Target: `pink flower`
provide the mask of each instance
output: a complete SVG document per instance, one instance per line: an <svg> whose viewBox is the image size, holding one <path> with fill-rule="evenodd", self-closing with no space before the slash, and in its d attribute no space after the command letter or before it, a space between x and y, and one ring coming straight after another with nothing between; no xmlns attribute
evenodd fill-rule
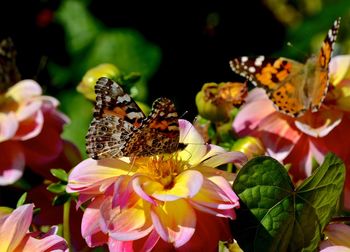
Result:
<svg viewBox="0 0 350 252"><path fill-rule="evenodd" d="M325 236L325 240L320 243L320 251L325 252L350 252L350 227L347 225L340 223L332 223L327 226L324 231Z"/></svg>
<svg viewBox="0 0 350 252"><path fill-rule="evenodd" d="M0 215L0 251L5 251L9 252L16 251L36 251L40 252L53 251L68 251L67 245L64 239L56 234L57 230L57 227L52 227L46 234L39 232L28 232L28 230L32 220L33 209L34 205L32 204L27 204L17 208L10 214L4 215Z"/></svg>
<svg viewBox="0 0 350 252"><path fill-rule="evenodd" d="M137 158L131 165L126 158L97 160L88 159L77 165L70 174L67 192L79 192L79 205L91 199L84 213L81 229L82 234L89 246L93 247L108 243L110 251L148 251L152 249L159 251L185 251L204 250L211 251L217 248L219 240L231 238L227 220L236 218L234 208L239 207L238 198L231 188L231 183L236 175L213 168L229 162L244 163L247 157L238 152L226 152L221 147L205 144L199 134L190 123L184 120L179 120L180 128L180 142L191 143L184 150L168 155L161 155L144 158Z"/></svg>
<svg viewBox="0 0 350 252"><path fill-rule="evenodd" d="M68 122L67 117L57 111L58 102L55 98L47 96L42 96L42 91L40 86L33 80L23 80L8 89L5 94L0 94L0 150L3 158L0 159L0 185L6 185L11 184L18 180L23 174L23 170L26 165L34 169L56 158L62 150L63 145L63 141L60 137L64 123Z"/></svg>
<svg viewBox="0 0 350 252"><path fill-rule="evenodd" d="M318 163L322 163L326 152L333 152L343 159L350 171L350 135L348 132L350 125L350 79L348 74L350 63L350 55L346 56L338 56L333 58L330 65L330 72L331 84L326 98L319 111L315 113L307 112L302 117L294 118L284 115L276 110L264 91L260 88L256 88L251 91L246 99L246 103L238 114L234 121L233 126L234 130L241 136L251 135L261 139L267 150L267 154L286 164L291 162L292 166L289 171L293 177L295 181L305 178L311 174L312 170L312 160L315 159ZM350 172L347 173L344 199L345 207L350 208Z"/></svg>

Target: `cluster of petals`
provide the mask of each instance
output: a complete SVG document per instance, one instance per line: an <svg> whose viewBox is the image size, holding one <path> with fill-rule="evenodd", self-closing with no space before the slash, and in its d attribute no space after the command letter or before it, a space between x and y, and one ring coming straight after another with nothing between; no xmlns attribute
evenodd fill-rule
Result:
<svg viewBox="0 0 350 252"><path fill-rule="evenodd" d="M66 241L60 236L56 235L57 231L57 227L52 227L47 233L43 233L38 231L34 232L29 232L29 228L32 221L33 210L34 206L33 204L26 204L15 209L12 213L8 214L0 213L0 251L14 252L21 251L26 252L30 252L34 251L41 252L57 251L58 252L63 251L68 252L68 247Z"/></svg>
<svg viewBox="0 0 350 252"><path fill-rule="evenodd" d="M290 173L296 182L306 178L312 173L313 165L315 159L318 163L322 163L326 153L332 152L342 158L346 165L348 171L350 171L350 135L348 131L350 127L350 55L341 55L333 58L330 63L329 75L330 77L330 84L327 95L319 111L313 113L309 110L302 116L298 118L293 118L278 112L266 95L265 91L259 88L255 88L249 93L245 103L233 122L233 129L241 136L245 136L250 135L259 138L263 143L266 149L267 154L286 164L291 164ZM350 209L350 172L347 173L344 191L344 206Z"/></svg>
<svg viewBox="0 0 350 252"><path fill-rule="evenodd" d="M81 231L88 245L92 247L108 244L110 251L149 251L153 249L161 251L198 251L202 250L213 251L218 245L218 241L231 238L228 225L228 219L235 219L235 208L239 208L239 201L237 195L233 192L231 183L234 179L234 174L225 172L215 168L221 165L233 162L241 165L247 159L241 152L227 152L219 146L206 144L199 134L191 124L184 120L179 120L180 130L180 142L189 144L184 150L172 154L149 157L137 158L130 162L127 158L98 160L88 159L83 161L74 168L69 177L67 191L71 193L79 193L78 206L87 203L82 222Z"/></svg>
<svg viewBox="0 0 350 252"><path fill-rule="evenodd" d="M325 228L324 232L325 236L325 240L321 242L319 247L321 252L350 252L350 228L349 226L342 223L331 223Z"/></svg>
<svg viewBox="0 0 350 252"><path fill-rule="evenodd" d="M0 95L0 151L2 154L0 161L0 185L6 185L14 183L22 176L25 165L35 169L39 166L51 161L59 155L63 147L63 141L60 137L64 124L68 122L68 118L56 110L58 102L55 98L47 96L43 96L41 87L34 80L22 80L8 89L6 93Z"/></svg>

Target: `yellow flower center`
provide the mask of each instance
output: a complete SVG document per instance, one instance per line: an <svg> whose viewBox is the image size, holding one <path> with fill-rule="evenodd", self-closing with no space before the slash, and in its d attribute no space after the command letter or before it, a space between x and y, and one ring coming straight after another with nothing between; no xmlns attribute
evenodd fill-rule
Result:
<svg viewBox="0 0 350 252"><path fill-rule="evenodd" d="M15 100L10 97L9 97L5 95L0 94L0 112L7 113L11 111L16 111L19 105L18 104Z"/></svg>
<svg viewBox="0 0 350 252"><path fill-rule="evenodd" d="M183 161L179 158L177 153L173 153L168 155L167 154L161 155L152 156L152 157L139 158L135 160L135 165L137 168L137 173L142 173L146 175L151 177L163 185L166 190L172 187L174 178L187 168L188 170L189 164Z"/></svg>

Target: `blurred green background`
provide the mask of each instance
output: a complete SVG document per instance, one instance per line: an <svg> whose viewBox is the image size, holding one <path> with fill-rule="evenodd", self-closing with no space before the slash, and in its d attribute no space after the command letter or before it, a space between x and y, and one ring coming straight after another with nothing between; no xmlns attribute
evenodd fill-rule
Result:
<svg viewBox="0 0 350 252"><path fill-rule="evenodd" d="M244 80L230 70L228 62L232 57L247 55L283 56L303 61L313 53L318 51L325 34L337 17L342 17L341 28L334 54L344 54L349 52L350 42L348 34L350 30L350 1L345 0L288 1L284 0L244 1L203 1L193 6L184 1L154 3L147 1L68 0L58 1L24 1L14 0L3 2L1 8L4 14L0 16L0 38L12 37L18 52L17 62L23 78L36 79L42 86L46 94L57 97L61 103L60 109L71 118L71 123L65 127L64 137L72 141L85 153L85 135L92 116L93 104L75 90L87 70L101 63L111 63L116 65L124 75L137 71L142 76L131 91L135 99L151 105L152 101L160 96L166 96L174 100L180 115L187 111L186 118L190 120L197 114L194 99L196 94L205 82L240 81ZM291 42L294 47L288 47L286 42Z"/></svg>

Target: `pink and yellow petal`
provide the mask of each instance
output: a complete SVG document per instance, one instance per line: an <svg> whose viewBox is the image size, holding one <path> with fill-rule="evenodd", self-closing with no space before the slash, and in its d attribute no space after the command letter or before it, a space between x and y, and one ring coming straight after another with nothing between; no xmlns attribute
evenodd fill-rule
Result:
<svg viewBox="0 0 350 252"><path fill-rule="evenodd" d="M14 141L8 141L0 143L0 153L6 154L6 158L0 158L0 185L7 185L12 184L18 180L22 176L25 165L25 156L21 147L19 143Z"/></svg>
<svg viewBox="0 0 350 252"><path fill-rule="evenodd" d="M66 241L61 237L55 234L48 235L44 235L44 236L39 238L33 237L33 234L27 234L27 236L22 242L20 246L16 248L16 251L30 252L35 251L48 252L52 251L63 252L68 252L68 247Z"/></svg>
<svg viewBox="0 0 350 252"><path fill-rule="evenodd" d="M248 95L246 101L235 118L233 125L234 130L241 136L250 135L254 129L255 130L264 118L272 113L277 112L273 106L271 101L267 97L265 91L259 88L254 88Z"/></svg>
<svg viewBox="0 0 350 252"><path fill-rule="evenodd" d="M329 238L328 239L332 244L337 245L345 246L349 248L350 248L350 226L340 223L334 223L327 225L327 226L324 231L325 235Z"/></svg>
<svg viewBox="0 0 350 252"><path fill-rule="evenodd" d="M107 243L108 241L108 234L106 234L101 231L100 224L101 215L100 210L100 206L104 199L104 197L103 196L99 196L94 199L86 209L83 216L81 224L81 234L83 238L84 238L89 247L93 247L100 246Z"/></svg>
<svg viewBox="0 0 350 252"><path fill-rule="evenodd" d="M324 248L319 251L321 252L350 252L350 248L349 247L341 246L331 246Z"/></svg>
<svg viewBox="0 0 350 252"><path fill-rule="evenodd" d="M230 163L234 163L240 166L242 166L246 161L247 163L247 158L244 154L240 152L236 152L232 151L233 152L228 152L222 148L218 146L214 145L208 145L209 150L207 154L203 157L201 164L206 166L213 167L217 167L224 164Z"/></svg>
<svg viewBox="0 0 350 252"><path fill-rule="evenodd" d="M35 137L39 135L42 129L44 123L44 119L43 115L41 111L38 111L33 115L20 122L19 127L14 138L15 140L19 140L24 141Z"/></svg>
<svg viewBox="0 0 350 252"><path fill-rule="evenodd" d="M175 248L182 246L190 240L192 236L195 231L196 221L196 216L195 212L189 203L186 200L180 199L175 201L166 202L162 205L156 206L152 206L151 214L154 227L157 232L164 241L168 242L173 244Z"/></svg>
<svg viewBox="0 0 350 252"><path fill-rule="evenodd" d="M18 128L18 122L14 113L10 112L11 113L0 113L0 143L2 142L10 139L13 138Z"/></svg>
<svg viewBox="0 0 350 252"><path fill-rule="evenodd" d="M72 171L69 176L69 182L67 188L67 192L73 193L71 192L97 193L97 194L101 193L100 188L102 186L106 187L114 182L118 176L124 175L128 173L131 169L130 164L129 164L117 159L104 159L99 161L91 159L86 159L77 165Z"/></svg>
<svg viewBox="0 0 350 252"><path fill-rule="evenodd" d="M34 205L32 204L26 204L15 209L12 213L7 216L3 217L5 219L0 227L0 251L13 251L20 244L22 240L25 236L28 230L32 220L32 216Z"/></svg>
<svg viewBox="0 0 350 252"><path fill-rule="evenodd" d="M307 113L302 117L295 121L295 126L302 132L310 136L315 137L323 137L327 135L336 127L341 123L343 116L343 112L335 110L322 110L315 113Z"/></svg>
<svg viewBox="0 0 350 252"><path fill-rule="evenodd" d="M153 229L151 220L149 217L149 204L141 199L134 205L129 208L125 208L121 210L120 207L111 208L112 199L108 199L103 202L100 208L102 218L100 222L102 232L108 232L110 237L117 240L121 241L125 241L136 240L144 237L150 233Z"/></svg>
<svg viewBox="0 0 350 252"><path fill-rule="evenodd" d="M174 178L173 185L170 189L161 188L161 190L155 191L152 194L153 197L161 201L172 201L176 200L180 198L191 198L195 196L199 191L202 186L203 180L203 175L199 171L193 170L186 170Z"/></svg>
<svg viewBox="0 0 350 252"><path fill-rule="evenodd" d="M42 90L39 84L33 80L26 79L28 80L23 80L10 87L6 94L7 97L11 97L13 99L18 102L21 102L30 99L30 98L39 96L42 94Z"/></svg>
<svg viewBox="0 0 350 252"><path fill-rule="evenodd" d="M339 83L345 78L349 77L350 61L350 55L340 55L333 57L331 61L329 66L330 80L333 85L337 85Z"/></svg>

